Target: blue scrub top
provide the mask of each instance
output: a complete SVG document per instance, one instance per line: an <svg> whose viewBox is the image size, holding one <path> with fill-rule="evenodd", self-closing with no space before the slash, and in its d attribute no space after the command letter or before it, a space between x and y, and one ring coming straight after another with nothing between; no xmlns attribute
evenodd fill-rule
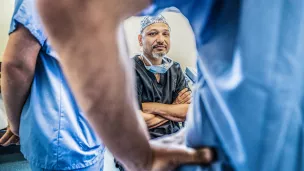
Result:
<svg viewBox="0 0 304 171"><path fill-rule="evenodd" d="M13 15L9 33L14 32L19 25L23 25L37 40L42 47L38 55L34 78L29 95L23 109L21 117L20 130L19 129L20 136L21 150L27 160L36 167L53 170L63 170L78 169L87 167L103 160L103 156L104 146L95 134L77 105L60 67L58 57L49 44L42 28L35 6L35 0L15 0L15 9Z"/></svg>
<svg viewBox="0 0 304 171"><path fill-rule="evenodd" d="M143 11L142 15L153 15L165 8L173 6L179 9L188 19L193 29L196 39L196 43L199 55L197 62L198 73L197 88L194 94L194 104L186 126L188 130L186 140L189 147L213 146L217 148L220 160L210 168L199 166L184 166L179 169L185 171L218 170L228 171L232 168L239 171L297 171L304 170L303 125L304 99L304 64L304 0L248 0L244 1L232 0L154 0L153 5Z"/></svg>

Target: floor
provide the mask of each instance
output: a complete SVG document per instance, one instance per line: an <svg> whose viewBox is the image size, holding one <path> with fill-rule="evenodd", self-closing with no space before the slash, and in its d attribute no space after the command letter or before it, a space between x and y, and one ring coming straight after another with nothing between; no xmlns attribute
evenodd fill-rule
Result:
<svg viewBox="0 0 304 171"><path fill-rule="evenodd" d="M16 153L12 154L4 154L6 155L1 154L0 157L0 171L29 171L31 170L27 161L24 159L22 154L20 153Z"/></svg>
<svg viewBox="0 0 304 171"><path fill-rule="evenodd" d="M20 152L20 150L19 146L12 146L10 147L5 147L7 148L0 147L0 171L31 171L31 170L28 163ZM108 151L105 152L104 161L104 171L118 171L117 167L116 169L115 167L113 155Z"/></svg>

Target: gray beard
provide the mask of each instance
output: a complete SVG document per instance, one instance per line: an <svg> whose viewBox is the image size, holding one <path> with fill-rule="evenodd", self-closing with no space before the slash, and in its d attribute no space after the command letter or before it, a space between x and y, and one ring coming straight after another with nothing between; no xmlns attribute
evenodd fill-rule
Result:
<svg viewBox="0 0 304 171"><path fill-rule="evenodd" d="M152 57L157 59L162 58L167 54L165 53L152 53Z"/></svg>

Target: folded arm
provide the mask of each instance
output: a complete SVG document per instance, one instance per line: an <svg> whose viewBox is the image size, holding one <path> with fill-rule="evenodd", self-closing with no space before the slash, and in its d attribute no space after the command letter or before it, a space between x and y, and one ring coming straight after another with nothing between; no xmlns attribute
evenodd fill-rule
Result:
<svg viewBox="0 0 304 171"><path fill-rule="evenodd" d="M189 104L167 104L157 103L151 102L153 103L142 103L143 112L158 115L169 120L177 122L181 122L185 121L188 108Z"/></svg>
<svg viewBox="0 0 304 171"><path fill-rule="evenodd" d="M157 115L148 113L143 113L145 112L140 111L149 129L152 129L160 126L169 121L169 120Z"/></svg>

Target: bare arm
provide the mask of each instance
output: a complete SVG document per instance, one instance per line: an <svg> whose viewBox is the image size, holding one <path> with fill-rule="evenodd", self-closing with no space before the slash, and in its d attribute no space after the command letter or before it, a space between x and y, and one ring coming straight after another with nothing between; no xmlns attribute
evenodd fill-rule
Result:
<svg viewBox="0 0 304 171"><path fill-rule="evenodd" d="M160 116L154 115L156 114L145 113L141 111L140 111L149 129L152 129L160 126L169 121L169 120L166 119Z"/></svg>
<svg viewBox="0 0 304 171"><path fill-rule="evenodd" d="M63 69L78 102L88 119L107 147L125 165L132 166L130 170L143 170L151 160L152 156L152 151L148 142L148 134L145 123L136 107L134 84L134 80L130 61L125 53L120 55L118 47L117 36L117 27L121 21L118 15L125 13L132 14L148 5L148 0L142 0L137 3L129 0L119 1L106 0L102 1L85 1L81 0L49 1L45 0L37 2L41 5L40 11L46 22L46 27L54 47L60 56ZM125 9L120 7L126 5L130 6ZM119 126L113 127L114 123ZM131 135L137 138L130 138ZM136 161L129 159L137 159Z"/></svg>
<svg viewBox="0 0 304 171"><path fill-rule="evenodd" d="M4 54L2 66L2 79L1 83L2 93L10 127L11 131L15 134L18 135L20 119L21 112L24 104L28 96L33 78L35 69L36 62L39 51L41 47L34 37L31 35L27 29L20 25L15 32L10 35Z"/></svg>
<svg viewBox="0 0 304 171"><path fill-rule="evenodd" d="M163 117L169 120L175 121L177 122L181 122L185 121L188 108L189 104L170 104L152 103L142 103L143 112L148 113L155 114Z"/></svg>

